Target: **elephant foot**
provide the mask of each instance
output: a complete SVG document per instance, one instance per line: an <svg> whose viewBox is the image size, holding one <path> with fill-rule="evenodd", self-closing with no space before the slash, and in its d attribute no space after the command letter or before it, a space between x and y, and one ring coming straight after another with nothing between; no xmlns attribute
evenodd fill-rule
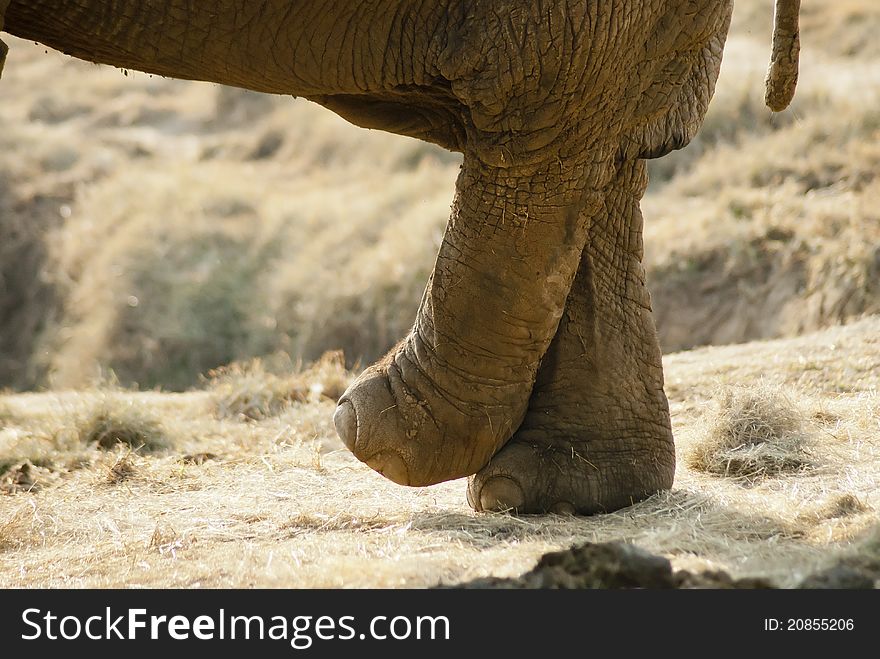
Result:
<svg viewBox="0 0 880 659"><path fill-rule="evenodd" d="M362 461L387 478L401 485L421 486L474 473L485 464L519 424L523 416L529 387L470 381L455 384L459 390L454 392L443 389L441 384L427 375L423 364L432 362L425 350L419 350L421 340L411 334L387 356L360 375L339 400L334 419L337 432L345 445ZM478 400L482 389L493 391L493 406L488 408Z"/></svg>
<svg viewBox="0 0 880 659"><path fill-rule="evenodd" d="M477 511L510 511L520 514L544 513L588 515L609 512L631 505L672 486L675 460L671 442L657 442L653 449L633 450L626 437L604 442L573 440L569 437L528 439L528 433L516 434L483 469L470 479L467 494L470 505Z"/></svg>
<svg viewBox="0 0 880 659"><path fill-rule="evenodd" d="M556 335L542 362L524 421L512 438L469 483L468 500L477 511L511 510L520 513L567 513L592 514L626 507L672 485L675 465L675 454L667 401L664 393L661 356L640 261L642 220L638 205L645 183L643 163L625 163L606 193L603 211L595 219Z"/></svg>
<svg viewBox="0 0 880 659"><path fill-rule="evenodd" d="M613 511L633 504L672 486L675 467L675 454L667 403L661 384L654 379L619 380L598 365L598 360L587 358L560 360L560 354L577 344L582 349L579 339L572 332L571 317L567 313L556 342L552 345L538 378L524 422L509 441L469 482L468 501L476 511L511 511L522 514L541 513L593 514ZM659 375L659 368L651 368L651 375Z"/></svg>
<svg viewBox="0 0 880 659"><path fill-rule="evenodd" d="M422 486L471 475L487 464L523 421L541 360L556 333L585 243L588 220L599 199L582 180L555 180L561 172L557 163L518 178L514 170L491 167L466 154L451 218L412 331L387 357L365 371L340 398L334 420L339 436L356 457L392 481L405 485ZM541 179L553 193L523 194L522 190L533 190Z"/></svg>

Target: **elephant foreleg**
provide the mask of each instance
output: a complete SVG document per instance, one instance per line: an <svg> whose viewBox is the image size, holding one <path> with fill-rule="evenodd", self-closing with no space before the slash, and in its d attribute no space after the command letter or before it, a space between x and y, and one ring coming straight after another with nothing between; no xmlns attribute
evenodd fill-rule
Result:
<svg viewBox="0 0 880 659"><path fill-rule="evenodd" d="M504 443L523 420L540 361L556 332L587 236L589 218L596 213L601 196L588 185L583 168L573 167L564 173L558 162L518 175L515 169L494 168L466 155L448 228L412 331L383 361L364 372L341 398L335 418L340 437L360 459L399 484L426 485L476 473Z"/></svg>
<svg viewBox="0 0 880 659"><path fill-rule="evenodd" d="M667 402L663 389L661 357L641 265L641 216L638 204L646 183L643 161L625 163L605 195L603 210L593 219L587 244L557 333L541 365L524 422L512 438L469 483L469 501L478 510L514 509L520 513L551 512L591 514L610 511L633 503L672 485L675 457Z"/></svg>

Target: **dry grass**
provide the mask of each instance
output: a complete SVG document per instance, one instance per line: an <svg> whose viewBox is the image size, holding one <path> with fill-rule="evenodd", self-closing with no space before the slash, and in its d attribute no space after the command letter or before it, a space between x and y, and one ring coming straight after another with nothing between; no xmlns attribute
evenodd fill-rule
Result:
<svg viewBox="0 0 880 659"><path fill-rule="evenodd" d="M105 399L92 409L87 411L85 415L75 420L71 429L65 428L60 432L73 431L80 443L88 445L93 444L101 449L110 450L121 444L135 450L148 452L158 450L167 446L167 441L161 421L136 401L130 400L121 401L117 396L111 403Z"/></svg>
<svg viewBox="0 0 880 659"><path fill-rule="evenodd" d="M36 467L28 460L16 465L9 465L4 469L4 473L0 477L0 492L7 494L16 494L22 492L33 492L36 488L35 473Z"/></svg>
<svg viewBox="0 0 880 659"><path fill-rule="evenodd" d="M47 403L35 410L6 405L7 415L0 429L0 490L7 492L33 491L56 482L64 474L81 469L89 469L106 460L102 453L120 451L144 454L159 452L180 441L180 437L170 437L167 422L148 401L133 397L121 390L86 391L74 397L46 395Z"/></svg>
<svg viewBox="0 0 880 659"><path fill-rule="evenodd" d="M765 477L803 469L812 464L809 447L810 441L804 412L779 389L764 386L730 389L719 394L713 419L706 419L709 425L704 438L687 456L687 463L691 468L714 474L752 481Z"/></svg>
<svg viewBox="0 0 880 659"><path fill-rule="evenodd" d="M292 369L281 375L268 371L263 361L257 358L246 363L235 363L209 372L206 384L213 396L216 415L220 418L228 418L249 421L256 421L280 414L294 402L303 402L324 398L334 401L341 397L354 375L345 368L344 356L341 351L327 352L318 361L304 369Z"/></svg>
<svg viewBox="0 0 880 659"><path fill-rule="evenodd" d="M767 69L753 35L746 32L747 19L737 27L728 44L718 90L701 133L690 147L655 163L653 187L644 201L646 266L662 341L666 350L798 334L880 311L880 218L876 211L880 185L880 115L877 111L880 71L876 58L842 55L835 49L841 40L822 41L819 32L805 33L801 81L795 102L789 111L775 116L763 107L761 81ZM855 3L826 3L808 10L804 12L855 15ZM740 2L736 4L739 17L757 9L762 18L771 7ZM877 19L876 7L864 10Z"/></svg>
<svg viewBox="0 0 880 659"><path fill-rule="evenodd" d="M821 522L825 520L838 520L845 519L849 517L871 512L871 510L862 500L850 493L830 495L824 502L813 510L805 512L803 516L806 521L811 522Z"/></svg>
<svg viewBox="0 0 880 659"><path fill-rule="evenodd" d="M105 465L106 473L105 478L105 482L110 485L118 485L133 478L138 472L131 449L120 451L114 458L112 463Z"/></svg>
<svg viewBox="0 0 880 659"><path fill-rule="evenodd" d="M515 517L474 513L466 506L463 480L417 490L393 485L365 467L342 448L332 428L330 399L291 403L280 414L247 423L217 417L211 391L176 394L110 392L118 401L133 400L162 418L170 445L160 453L139 454L120 447L110 452L89 448L87 464L69 465L69 454L59 450L47 468L52 477L36 474L37 489L0 497L0 586L321 587L419 587L489 576L515 576L531 568L541 554L584 541L623 540L671 557L677 569L726 569L736 577L761 576L789 586L844 554L861 552L859 543L878 523L880 464L880 318L796 339L699 350L667 357L666 369L680 460L674 490L613 514L589 518L554 516ZM689 467L684 457L705 441L716 414L715 391L760 380L799 403L806 423L814 426L811 469L767 474L744 487L743 479L709 474ZM95 393L9 395L1 400L14 419L4 432L21 436L95 405ZM3 443L0 458L16 448Z"/></svg>

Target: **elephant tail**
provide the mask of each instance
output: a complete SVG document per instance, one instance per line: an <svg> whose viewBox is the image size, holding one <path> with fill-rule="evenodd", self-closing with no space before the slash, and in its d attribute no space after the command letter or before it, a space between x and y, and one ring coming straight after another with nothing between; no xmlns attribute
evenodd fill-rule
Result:
<svg viewBox="0 0 880 659"><path fill-rule="evenodd" d="M776 0L771 62L765 83L765 103L773 112L780 112L788 107L793 98L798 80L798 65L800 48L799 29L799 18L800 0Z"/></svg>

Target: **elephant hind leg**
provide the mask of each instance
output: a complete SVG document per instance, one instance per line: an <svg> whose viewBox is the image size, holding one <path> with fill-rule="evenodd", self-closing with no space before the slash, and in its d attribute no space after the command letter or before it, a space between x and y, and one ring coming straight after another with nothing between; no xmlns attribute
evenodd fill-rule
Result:
<svg viewBox="0 0 880 659"><path fill-rule="evenodd" d="M470 482L468 499L475 510L514 510L521 513L564 512L586 514L606 512L627 506L671 486L676 462L667 401L664 393L661 358L641 265L641 215L637 205L645 184L642 163L625 164L606 195L605 210L591 225L590 236L557 333L542 363L524 422L516 434Z"/></svg>

